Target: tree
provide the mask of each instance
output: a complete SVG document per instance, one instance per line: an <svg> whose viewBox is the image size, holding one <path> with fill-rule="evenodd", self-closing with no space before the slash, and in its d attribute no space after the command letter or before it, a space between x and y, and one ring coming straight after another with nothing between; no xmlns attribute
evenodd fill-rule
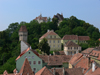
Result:
<svg viewBox="0 0 100 75"><path fill-rule="evenodd" d="M40 43L39 42L38 48L45 53L47 53L49 56L50 52L50 47L47 42L47 39L45 38L44 37Z"/></svg>

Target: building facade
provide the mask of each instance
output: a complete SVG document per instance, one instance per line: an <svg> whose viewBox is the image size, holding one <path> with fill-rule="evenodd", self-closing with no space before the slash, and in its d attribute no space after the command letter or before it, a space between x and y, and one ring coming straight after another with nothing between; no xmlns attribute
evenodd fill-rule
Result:
<svg viewBox="0 0 100 75"><path fill-rule="evenodd" d="M47 22L47 17L42 17L42 14L39 15L39 16L34 19L35 20L39 22L37 23Z"/></svg>
<svg viewBox="0 0 100 75"><path fill-rule="evenodd" d="M32 71L36 72L35 73L40 70L43 66L42 59L41 59L37 56L40 56L33 50L29 48L28 49L22 52L16 59L16 68L18 72L19 72L23 64L25 59L27 58L30 64Z"/></svg>
<svg viewBox="0 0 100 75"><path fill-rule="evenodd" d="M47 33L46 33L41 37L40 37L39 41L40 43L42 39L45 38L48 40L48 43L50 47L50 50L61 50L61 39L59 35L57 34L52 30L51 31L49 30L48 29Z"/></svg>
<svg viewBox="0 0 100 75"><path fill-rule="evenodd" d="M68 41L64 46L64 51L66 55L73 55L79 53L80 50L81 52L81 47L80 46L76 44L71 41Z"/></svg>

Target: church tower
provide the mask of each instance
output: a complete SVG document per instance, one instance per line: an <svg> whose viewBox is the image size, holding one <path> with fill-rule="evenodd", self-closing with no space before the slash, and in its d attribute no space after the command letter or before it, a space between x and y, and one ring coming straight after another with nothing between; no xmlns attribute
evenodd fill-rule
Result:
<svg viewBox="0 0 100 75"><path fill-rule="evenodd" d="M19 32L19 41L23 41L27 42L28 32L26 26L24 26L24 25L20 27Z"/></svg>

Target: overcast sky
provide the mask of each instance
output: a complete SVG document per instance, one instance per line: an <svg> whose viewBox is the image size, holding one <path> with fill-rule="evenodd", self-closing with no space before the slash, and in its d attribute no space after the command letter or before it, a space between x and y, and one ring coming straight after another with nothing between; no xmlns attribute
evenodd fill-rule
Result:
<svg viewBox="0 0 100 75"><path fill-rule="evenodd" d="M35 18L36 17L40 15L40 13L41 13L43 17L51 17L51 18L58 13L63 13L64 18L68 18L73 15L74 16L91 24L100 29L100 0L0 0L0 31L4 30L8 28L9 24L17 22L21 23L20 22L22 21L29 22Z"/></svg>

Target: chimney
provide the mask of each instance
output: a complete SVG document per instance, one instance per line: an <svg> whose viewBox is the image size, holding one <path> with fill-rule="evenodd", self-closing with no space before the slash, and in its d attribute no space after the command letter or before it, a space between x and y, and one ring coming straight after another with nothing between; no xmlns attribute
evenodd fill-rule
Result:
<svg viewBox="0 0 100 75"><path fill-rule="evenodd" d="M47 32L51 31L49 30L48 28Z"/></svg>
<svg viewBox="0 0 100 75"><path fill-rule="evenodd" d="M65 75L65 68L63 66L63 75Z"/></svg>
<svg viewBox="0 0 100 75"><path fill-rule="evenodd" d="M82 73L84 73L84 69L83 67Z"/></svg>
<svg viewBox="0 0 100 75"><path fill-rule="evenodd" d="M56 75L55 72L55 66L53 69L53 74Z"/></svg>
<svg viewBox="0 0 100 75"><path fill-rule="evenodd" d="M93 60L92 65L92 72L96 71L95 70L95 62Z"/></svg>

